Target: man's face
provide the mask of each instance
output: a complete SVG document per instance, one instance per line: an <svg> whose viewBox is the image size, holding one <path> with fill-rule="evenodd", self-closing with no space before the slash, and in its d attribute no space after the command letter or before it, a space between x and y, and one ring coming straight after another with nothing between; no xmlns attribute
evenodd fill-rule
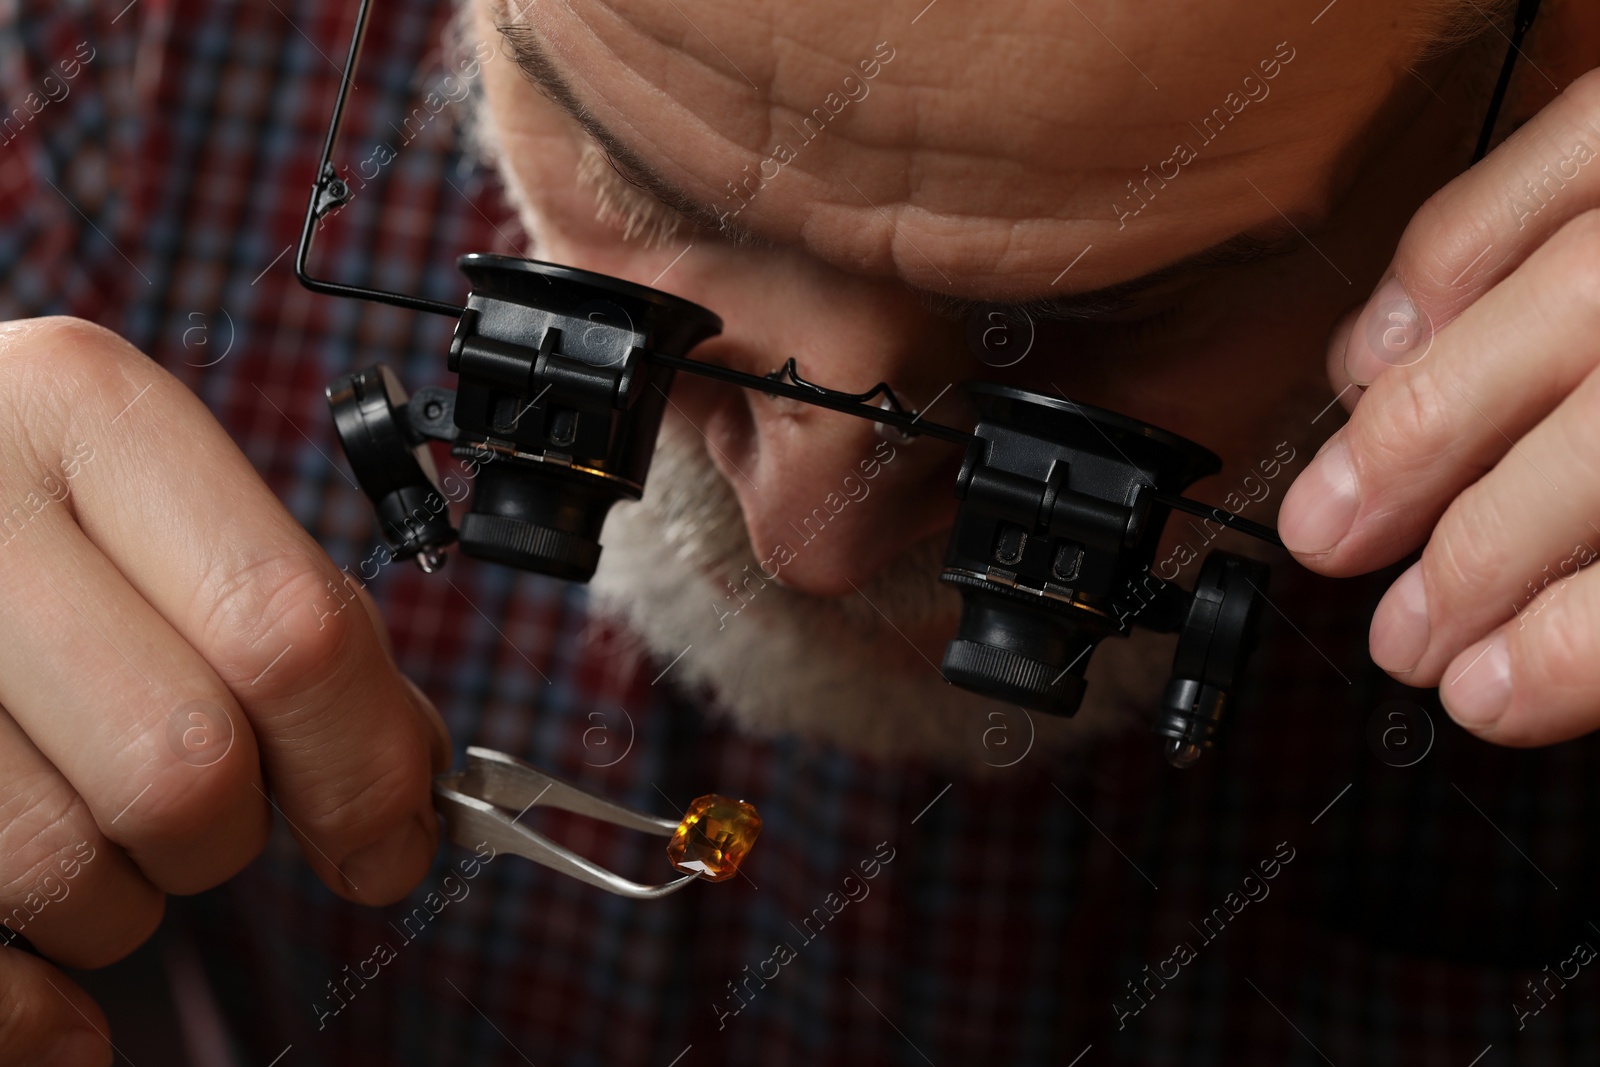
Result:
<svg viewBox="0 0 1600 1067"><path fill-rule="evenodd" d="M632 0L476 0L477 32L509 58L484 67L489 133L538 257L630 279L704 303L725 319L725 333L695 350L696 358L763 375L793 358L807 379L852 392L886 380L909 405L952 424L968 420L957 383L978 378L1008 382L1121 411L1199 440L1242 468L1272 454L1272 441L1299 435L1327 397L1320 355L1332 320L1365 297L1400 228L1457 131L1415 121L1425 90L1407 73L1438 20L1436 2L1338 0L1319 13L1301 2L1115 3L1110 0L897 3ZM754 559L795 541L804 521L880 444L871 423L679 375L672 396L672 434L698 441L740 507ZM921 438L899 445L864 499L843 509L782 568L778 583L799 596L854 597L951 523L956 449ZM934 660L950 625L925 613L901 627L903 638ZM972 308L974 301L1026 302L1032 326L1018 313Z"/></svg>

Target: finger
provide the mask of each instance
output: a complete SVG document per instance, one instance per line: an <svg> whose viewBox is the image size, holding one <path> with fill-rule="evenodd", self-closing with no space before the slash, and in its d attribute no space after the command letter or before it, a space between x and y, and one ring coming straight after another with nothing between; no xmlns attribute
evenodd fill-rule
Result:
<svg viewBox="0 0 1600 1067"><path fill-rule="evenodd" d="M74 523L65 500L31 515L0 548L0 583L8 592L0 607L0 700L30 740L84 802L102 834L125 848L153 884L169 892L190 893L214 886L237 872L261 850L270 825L254 740L230 692L204 660L126 580ZM216 723L224 743L191 759L180 741L187 732ZM3 489L10 499L24 494L18 479L7 477Z"/></svg>
<svg viewBox="0 0 1600 1067"><path fill-rule="evenodd" d="M87 806L8 715L0 709L0 812L7 813L0 827L0 933L22 934L50 958L75 967L99 967L121 958L148 938L160 923L165 898L99 830Z"/></svg>
<svg viewBox="0 0 1600 1067"><path fill-rule="evenodd" d="M1373 382L1390 367L1412 365L1428 354L1436 334L1507 276L1565 224L1600 203L1600 70L1573 81L1566 91L1476 165L1430 198L1413 218L1402 237L1393 260L1350 335L1343 362L1350 379L1362 385Z"/></svg>
<svg viewBox="0 0 1600 1067"><path fill-rule="evenodd" d="M1374 382L1335 439L1291 485L1280 512L1279 529L1285 543L1308 567L1333 575L1359 573L1391 563L1420 545L1452 499L1495 463L1600 361L1600 237L1600 211L1573 220L1535 253L1522 268L1480 300L1439 335L1432 358L1388 373ZM1527 369L1537 357L1537 372Z"/></svg>
<svg viewBox="0 0 1600 1067"><path fill-rule="evenodd" d="M106 1067L111 1063L113 1055L106 1018L90 997L51 965L16 948L0 947L0 1064L12 1067Z"/></svg>
<svg viewBox="0 0 1600 1067"><path fill-rule="evenodd" d="M1600 556L1600 530L1590 516L1600 516L1600 483L1592 457L1600 454L1600 371L1593 372L1544 420L1531 430L1489 472L1454 499L1433 531L1420 560L1398 579L1379 605L1372 622L1371 647L1374 662L1415 686L1435 686L1446 667L1464 648L1517 614L1524 626L1535 606L1528 603L1552 581L1561 581Z"/></svg>
<svg viewBox="0 0 1600 1067"><path fill-rule="evenodd" d="M434 774L442 773L450 768L452 757L452 743L446 723L434 703L418 685L408 677L401 675L402 680L407 688L413 706L431 737L432 767Z"/></svg>
<svg viewBox="0 0 1600 1067"><path fill-rule="evenodd" d="M1440 692L1442 703L1455 720L1490 742L1518 747L1549 745L1574 738L1600 728L1600 629L1594 621L1600 617L1600 571L1585 570L1540 594L1541 607L1528 619L1506 623L1485 639L1463 650L1448 666Z"/></svg>
<svg viewBox="0 0 1600 1067"><path fill-rule="evenodd" d="M356 581L353 585L353 591L358 598L372 628L378 638L386 658L394 662L395 652L390 631L375 601L365 586Z"/></svg>
<svg viewBox="0 0 1600 1067"><path fill-rule="evenodd" d="M429 739L433 772L441 773L449 768L451 760L451 740L443 718L430 698L408 677L400 675L413 707L422 720L425 732ZM375 601L365 586L357 585L355 591L390 663L395 663L395 651L388 627Z"/></svg>
<svg viewBox="0 0 1600 1067"><path fill-rule="evenodd" d="M6 327L0 354L26 347L1 385L13 410L33 409L32 438L64 451L83 440L93 447L94 461L82 463L72 483L73 507L86 534L152 607L202 656L232 693L253 729L275 803L301 842L308 862L331 888L357 901L376 903L397 900L423 877L437 844L437 826L430 799L431 739L347 579L277 501L197 398L113 334L68 319ZM263 417L284 418L263 392Z"/></svg>
<svg viewBox="0 0 1600 1067"><path fill-rule="evenodd" d="M1351 309L1337 320L1329 335L1326 357L1326 368L1329 381L1336 394L1336 398L1347 414L1353 410L1363 394L1363 388L1349 378L1344 366L1344 356L1350 335L1364 307L1359 305Z"/></svg>

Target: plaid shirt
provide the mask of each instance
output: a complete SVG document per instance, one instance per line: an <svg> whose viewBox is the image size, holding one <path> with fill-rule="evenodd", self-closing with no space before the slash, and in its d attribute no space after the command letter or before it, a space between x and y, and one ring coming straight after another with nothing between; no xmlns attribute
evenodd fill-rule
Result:
<svg viewBox="0 0 1600 1067"><path fill-rule="evenodd" d="M1135 735L1053 764L1036 755L984 780L734 733L632 652L626 635L586 615L584 589L456 558L443 580L389 567L370 586L393 630L399 663L440 705L456 741L504 749L632 806L666 813L713 789L752 800L766 825L743 878L643 904L617 899L512 857L474 866L472 854L450 845L410 901L376 911L342 903L311 876L286 832L230 884L173 907L195 933L240 1065L336 1065L1083 1064L1591 1064L1600 1062L1600 977L1573 961L1600 940L1592 828L1600 823L1600 741L1518 752L1477 743L1452 726L1430 694L1400 688L1368 664L1365 625L1388 574L1332 583L1287 564L1277 567L1261 645L1227 745L1188 772L1167 769L1152 738ZM368 503L343 474L321 390L335 375L382 358L412 387L444 381L449 321L307 294L289 266L355 5L294 0L5 3L0 10L0 317L72 313L116 329L197 391L283 501L340 563L359 564L377 543ZM430 122L322 233L318 254L325 275L455 302L465 292L452 260L462 250L525 252L489 181L461 159L449 121ZM445 72L438 47L446 11L414 3L384 6L374 18L346 130L346 159L360 160ZM607 866L652 881L666 876L660 841L550 814L539 825ZM1430 751L1408 768L1378 759L1394 699L1413 701L1438 729Z"/></svg>

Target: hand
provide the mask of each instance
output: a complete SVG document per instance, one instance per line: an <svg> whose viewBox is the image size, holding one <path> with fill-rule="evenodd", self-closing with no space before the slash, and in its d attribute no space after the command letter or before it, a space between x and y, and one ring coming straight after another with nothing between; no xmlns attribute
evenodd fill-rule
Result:
<svg viewBox="0 0 1600 1067"><path fill-rule="evenodd" d="M376 611L271 494L197 397L115 335L84 322L57 318L0 325L0 920L52 960L79 968L106 965L131 951L157 928L167 893L190 894L226 881L264 847L276 805L296 835L309 864L329 887L350 900L377 905L398 899L423 877L436 847L437 827L430 801L430 774L448 761L448 740L436 710L394 667ZM0 946L0 1064L110 1064L104 1018L89 998L49 963Z"/></svg>
<svg viewBox="0 0 1600 1067"><path fill-rule="evenodd" d="M1600 209L1600 79L1600 70L1584 76L1475 167L1434 195L1410 221L1386 277L1368 303L1336 328L1328 359L1335 388L1358 400L1348 421L1293 484L1283 503L1279 527L1285 543L1306 566L1328 575L1351 575L1388 565L1425 544L1421 558L1388 589L1371 622L1370 649L1375 662L1399 680L1418 687L1439 686L1443 705L1457 721L1487 740L1509 745L1543 745L1600 728L1600 571L1579 571L1600 554Z"/></svg>

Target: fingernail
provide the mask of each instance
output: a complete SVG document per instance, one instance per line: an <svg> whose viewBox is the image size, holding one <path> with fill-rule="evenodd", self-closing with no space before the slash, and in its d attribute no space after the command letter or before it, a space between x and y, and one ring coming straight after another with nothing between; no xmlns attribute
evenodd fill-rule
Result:
<svg viewBox="0 0 1600 1067"><path fill-rule="evenodd" d="M1405 673L1413 670L1427 649L1431 632L1421 561L1406 570L1384 595L1374 615L1370 631L1369 642L1372 659L1380 668L1393 673Z"/></svg>
<svg viewBox="0 0 1600 1067"><path fill-rule="evenodd" d="M1360 504L1358 488L1347 446L1341 436L1336 435L1291 486L1285 498L1280 517L1279 533L1286 547L1292 552L1303 554L1322 554L1334 548L1351 529Z"/></svg>
<svg viewBox="0 0 1600 1067"><path fill-rule="evenodd" d="M340 866L340 872L353 889L364 897L384 894L413 875L420 876L419 858L432 856L435 846L434 834L424 827L420 817L413 817L378 842L357 849L348 855Z"/></svg>
<svg viewBox="0 0 1600 1067"><path fill-rule="evenodd" d="M36 1060L30 1061L38 1067L101 1067L108 1062L109 1049L105 1040L91 1031L76 1029L62 1036Z"/></svg>
<svg viewBox="0 0 1600 1067"><path fill-rule="evenodd" d="M1363 386L1372 383L1387 367L1411 365L1421 359L1431 345L1433 334L1431 324L1417 309L1397 277L1391 273L1380 285L1364 309L1348 341L1344 359L1345 371L1351 380Z"/></svg>
<svg viewBox="0 0 1600 1067"><path fill-rule="evenodd" d="M1497 633L1478 648L1465 653L1457 661L1467 663L1448 683L1444 701L1446 708L1454 719L1463 726L1472 729L1483 729L1497 722L1508 707L1511 695L1511 672L1507 638L1504 633Z"/></svg>

